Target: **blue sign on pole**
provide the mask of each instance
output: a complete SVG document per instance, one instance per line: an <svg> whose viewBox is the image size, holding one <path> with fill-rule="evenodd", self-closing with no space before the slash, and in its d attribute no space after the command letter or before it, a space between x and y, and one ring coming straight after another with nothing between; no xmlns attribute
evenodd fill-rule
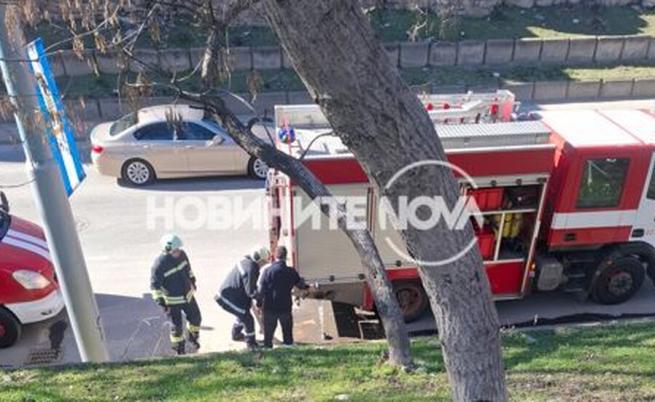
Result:
<svg viewBox="0 0 655 402"><path fill-rule="evenodd" d="M46 56L42 40L39 38L27 45L27 53L31 69L36 79L37 85L36 89L40 105L48 131L47 136L54 158L58 164L68 196L70 196L86 177L71 125L66 115L64 106Z"/></svg>

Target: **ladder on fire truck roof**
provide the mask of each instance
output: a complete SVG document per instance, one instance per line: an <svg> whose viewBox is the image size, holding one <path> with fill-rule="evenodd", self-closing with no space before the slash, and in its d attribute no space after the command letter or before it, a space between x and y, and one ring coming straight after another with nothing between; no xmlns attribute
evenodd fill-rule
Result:
<svg viewBox="0 0 655 402"><path fill-rule="evenodd" d="M552 146L549 142L551 131L543 122L536 121L520 121L501 123L462 124L458 125L437 125L437 132L445 150L453 151L471 149L518 148L522 149L548 146ZM292 144L277 143L280 149L296 157L305 156L310 158L333 157L350 155L350 152L338 137L332 134L332 130L328 128L320 129L294 129L297 137ZM293 114L283 106L276 108L276 112L283 112L293 119Z"/></svg>
<svg viewBox="0 0 655 402"><path fill-rule="evenodd" d="M478 93L470 92L463 94L429 94L418 95L434 124L464 124L508 122L512 120L512 113L518 108L519 103L515 101L515 95L510 90L497 90L496 92L486 93ZM287 125L294 128L317 129L331 127L318 106L314 105L284 105L275 107L276 126L281 127Z"/></svg>

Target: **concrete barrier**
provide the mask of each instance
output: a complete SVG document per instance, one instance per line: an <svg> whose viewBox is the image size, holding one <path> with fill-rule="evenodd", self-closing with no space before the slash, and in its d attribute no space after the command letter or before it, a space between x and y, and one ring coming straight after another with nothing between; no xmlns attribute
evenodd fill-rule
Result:
<svg viewBox="0 0 655 402"><path fill-rule="evenodd" d="M433 86L432 91L432 93L437 94L454 94L465 93L466 91L466 86L464 85L444 85L440 86Z"/></svg>
<svg viewBox="0 0 655 402"><path fill-rule="evenodd" d="M511 62L513 58L514 48L514 40L502 39L495 39L493 40L488 40L486 44L485 59L484 63L488 65L496 65L507 64Z"/></svg>
<svg viewBox="0 0 655 402"><path fill-rule="evenodd" d="M650 41L648 50L647 59L651 61L655 61L655 38L651 38Z"/></svg>
<svg viewBox="0 0 655 402"><path fill-rule="evenodd" d="M400 68L408 68L423 67L427 65L428 63L429 43L423 42L414 43L412 42L406 42L400 44Z"/></svg>
<svg viewBox="0 0 655 402"><path fill-rule="evenodd" d="M538 63L540 57L542 45L542 41L539 39L528 38L524 39L518 39L515 41L514 48L513 62L519 64L529 64Z"/></svg>
<svg viewBox="0 0 655 402"><path fill-rule="evenodd" d="M253 105L259 114L262 115L266 114L268 116L272 117L274 114L274 106L281 104L288 104L287 92L267 92L265 93L259 93Z"/></svg>
<svg viewBox="0 0 655 402"><path fill-rule="evenodd" d="M399 66L400 60L400 49L399 44L395 43L389 43L384 45L385 50L389 59L394 66Z"/></svg>
<svg viewBox="0 0 655 402"><path fill-rule="evenodd" d="M50 54L48 58L49 64L50 62L50 67L52 72L55 77L64 76L65 74L65 70L63 58L61 50L57 50Z"/></svg>
<svg viewBox="0 0 655 402"><path fill-rule="evenodd" d="M205 52L205 49L201 48L192 48L188 50L190 62L191 64L191 68L195 68L201 61L204 56Z"/></svg>
<svg viewBox="0 0 655 402"><path fill-rule="evenodd" d="M624 38L625 40L622 55L622 61L642 61L646 59L651 38L646 36L629 36Z"/></svg>
<svg viewBox="0 0 655 402"><path fill-rule="evenodd" d="M96 52L95 56L98 67L101 72L105 74L117 74L121 72L122 68L121 63L128 63L127 57L121 61L116 51L109 51L103 54L103 53Z"/></svg>
<svg viewBox="0 0 655 402"><path fill-rule="evenodd" d="M282 50L282 67L286 69L293 69L293 66L285 49L283 47Z"/></svg>
<svg viewBox="0 0 655 402"><path fill-rule="evenodd" d="M542 43L542 47L540 59L541 63L561 63L565 61L568 55L569 43L569 39L544 39Z"/></svg>
<svg viewBox="0 0 655 402"><path fill-rule="evenodd" d="M598 37L598 40L594 62L604 64L615 63L620 61L625 41L624 37Z"/></svg>
<svg viewBox="0 0 655 402"><path fill-rule="evenodd" d="M114 120L124 115L128 111L130 110L130 105L125 101L119 102L118 98L99 98L98 101L99 109L101 116L100 116L102 120Z"/></svg>
<svg viewBox="0 0 655 402"><path fill-rule="evenodd" d="M159 51L159 56L161 67L165 71L172 73L186 71L191 69L191 65L190 56L186 49L167 49Z"/></svg>
<svg viewBox="0 0 655 402"><path fill-rule="evenodd" d="M435 42L431 44L429 56L429 64L432 66L451 66L457 64L457 44L452 42Z"/></svg>
<svg viewBox="0 0 655 402"><path fill-rule="evenodd" d="M534 83L530 82L531 83L517 83L507 82L502 84L501 88L509 90L513 92L518 100L532 100L534 95Z"/></svg>
<svg viewBox="0 0 655 402"><path fill-rule="evenodd" d="M601 84L600 81L570 81L568 86L567 99L597 99L600 95L600 88Z"/></svg>
<svg viewBox="0 0 655 402"><path fill-rule="evenodd" d="M636 98L655 97L655 78L650 79L635 79L631 96Z"/></svg>
<svg viewBox="0 0 655 402"><path fill-rule="evenodd" d="M457 65L479 65L484 62L485 42L480 41L466 40L458 43L458 50Z"/></svg>
<svg viewBox="0 0 655 402"><path fill-rule="evenodd" d="M253 67L252 54L249 47L230 47L229 52L230 52L229 56L230 64L231 68L235 70L251 70Z"/></svg>
<svg viewBox="0 0 655 402"><path fill-rule="evenodd" d="M548 81L544 82L535 82L533 98L535 101L546 100L552 100L565 99L566 97L568 86L568 81Z"/></svg>
<svg viewBox="0 0 655 402"><path fill-rule="evenodd" d="M64 101L66 113L71 121L87 121L91 120L96 121L101 119L100 111L97 99L88 97L81 97L77 99L68 99Z"/></svg>
<svg viewBox="0 0 655 402"><path fill-rule="evenodd" d="M66 75L71 77L93 74L93 69L89 61L93 56L93 50L86 50L83 54L83 60L79 59L71 50L66 50L62 52L62 56L64 68Z"/></svg>
<svg viewBox="0 0 655 402"><path fill-rule="evenodd" d="M277 47L257 47L255 48L251 48L252 56L252 64L254 69L261 70L280 69L282 66L282 59L281 48Z"/></svg>
<svg viewBox="0 0 655 402"><path fill-rule="evenodd" d="M131 71L135 72L139 72L148 71L150 66L160 66L159 55L157 51L153 49L136 49L133 53L136 60L130 60L129 67Z"/></svg>
<svg viewBox="0 0 655 402"><path fill-rule="evenodd" d="M604 81L601 83L600 96L603 98L626 98L631 96L633 91L634 80L619 80L617 81Z"/></svg>
<svg viewBox="0 0 655 402"><path fill-rule="evenodd" d="M568 54L566 60L567 62L584 64L593 62L596 50L597 42L597 38L576 38L570 40Z"/></svg>

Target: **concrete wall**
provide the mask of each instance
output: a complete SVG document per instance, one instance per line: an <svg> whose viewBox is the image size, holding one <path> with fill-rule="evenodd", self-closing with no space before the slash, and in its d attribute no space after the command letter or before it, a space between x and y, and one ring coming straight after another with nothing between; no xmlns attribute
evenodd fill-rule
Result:
<svg viewBox="0 0 655 402"><path fill-rule="evenodd" d="M495 85L475 86L457 85L443 86L425 85L411 88L417 93L427 92L440 94L491 91L501 88L511 90L519 101L552 102L567 102L601 100L649 98L655 97L655 79L645 79L610 81L555 81L519 83L506 82ZM113 120L131 111L131 106L125 102L121 102L116 98L88 98L68 99L65 102L70 119L76 130L82 136L100 121ZM310 96L305 92L270 92L259 94L253 105L261 116L272 117L275 104L312 104ZM226 104L238 115L248 115L252 113L240 102L231 97L225 97ZM0 133L0 144L17 144L18 138L14 129L4 127L6 132ZM166 97L141 98L141 106L171 103L175 99ZM0 123L13 123L13 116L0 117ZM246 94L238 94L246 99L250 97Z"/></svg>
<svg viewBox="0 0 655 402"><path fill-rule="evenodd" d="M459 42L443 42L389 43L384 45L390 60L400 68L418 68L428 66L448 66L505 65L509 64L520 65L554 64L567 65L594 64L613 64L635 62L655 62L655 39L649 36L613 36L609 37L591 37L564 39L497 39L485 41L468 40ZM51 63L56 76L75 76L92 74L94 63L87 60L95 60L100 72L114 74L120 71L115 53L101 54L88 49L84 60L80 60L72 51L60 51L50 57ZM260 70L290 68L290 63L284 51L278 47L231 47L230 52L230 63L234 70L245 70L256 69ZM136 56L146 62L161 66L165 71L180 72L193 68L203 55L204 49L170 49L157 51L148 49L137 50ZM140 71L144 66L132 61L128 67L133 71Z"/></svg>

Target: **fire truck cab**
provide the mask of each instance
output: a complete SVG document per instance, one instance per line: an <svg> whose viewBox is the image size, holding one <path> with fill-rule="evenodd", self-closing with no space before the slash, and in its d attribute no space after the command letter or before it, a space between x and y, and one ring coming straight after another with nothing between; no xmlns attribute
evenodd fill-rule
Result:
<svg viewBox="0 0 655 402"><path fill-rule="evenodd" d="M55 275L51 259L42 229L36 225L15 216L9 214L9 207L6 197L0 191L0 348L5 348L11 346L20 338L22 325L45 320L54 317L64 308L64 304Z"/></svg>
<svg viewBox="0 0 655 402"><path fill-rule="evenodd" d="M655 167L655 116L641 110L607 111L544 111L539 120L513 121L507 117L512 106L485 108L491 112L473 121L459 119L444 122L444 115L430 112L449 161L473 179L474 185L460 172L454 172L460 183L461 192L475 198L483 219L472 221L492 291L496 300L519 299L534 291L564 290L581 293L600 303L610 304L624 302L638 291L647 275L655 278L655 182L652 174ZM379 222L380 190L368 178L357 161L336 136L329 135L331 129L318 106L276 106L276 124L281 131L293 128L294 136L278 143L278 148L300 159L336 195L356 195L366 200L366 223L374 238L407 320L417 319L429 306L414 262L409 258L399 232ZM312 296L351 304L367 309L374 308L358 257L346 236L337 230L329 230L328 218L323 216L319 231L312 222L303 221L303 211L311 200L282 172L270 171L267 188L271 207L270 233L271 245L283 244L290 250L293 263L305 279L320 285ZM453 113L449 106L443 113ZM505 118L490 119L491 115Z"/></svg>

